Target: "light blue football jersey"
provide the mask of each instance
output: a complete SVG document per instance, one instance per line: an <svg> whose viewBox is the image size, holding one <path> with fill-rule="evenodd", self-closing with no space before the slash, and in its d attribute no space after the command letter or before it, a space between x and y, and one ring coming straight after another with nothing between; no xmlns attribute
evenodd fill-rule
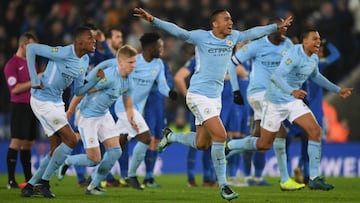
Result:
<svg viewBox="0 0 360 203"><path fill-rule="evenodd" d="M273 43L269 41L268 36L266 36L251 42L245 45L235 53L235 57L241 62L252 60L252 67L251 71L249 75L249 84L247 90L247 95L251 95L258 92L265 91L270 84L270 77L273 72L279 65L282 58L286 53L286 51L293 46L293 44L290 39L287 38L282 42L278 45L274 45Z"/></svg>
<svg viewBox="0 0 360 203"><path fill-rule="evenodd" d="M126 77L122 77L119 72L118 65L116 59L110 59L98 64L87 76L87 79L92 77L93 73L96 73L99 68L104 69L105 79L100 80L94 87L97 91L96 92L88 93L85 96L81 101L78 106L80 112L83 116L87 118L92 117L99 117L105 115L109 111L109 107L118 99L121 100L124 98L121 96L132 96L132 79L131 74Z"/></svg>
<svg viewBox="0 0 360 203"><path fill-rule="evenodd" d="M84 56L80 57L77 56L74 49L74 45L51 47L46 45L40 44L29 44L27 47L27 62L30 74L31 82L31 86L39 86L41 81L43 85L43 89L32 89L31 92L32 96L41 101L62 102L62 98L63 90L66 89L74 80L74 88L82 86L84 82L85 74L89 64L89 57L85 54ZM36 55L42 56L49 59L46 69L41 78L39 79L36 72L35 67L35 61Z"/></svg>
<svg viewBox="0 0 360 203"><path fill-rule="evenodd" d="M289 49L285 55L282 59L278 68L274 72L271 77L271 83L266 91L265 98L269 101L276 104L287 103L295 100L296 98L291 95L292 91L301 89L302 84L309 78L319 85L333 92L339 92L340 89L341 88L327 80L319 71L318 66L319 59L317 55L313 53L310 57L305 53L302 44L298 44Z"/></svg>
<svg viewBox="0 0 360 203"><path fill-rule="evenodd" d="M221 96L224 80L233 50L234 46L238 43L243 41L255 39L275 31L277 30L277 25L275 24L264 26L255 27L245 31L232 30L231 34L222 39L215 37L211 30L210 31L202 30L198 30L188 31L177 26L177 25L155 18L153 22L154 25L185 41L195 45L195 54L196 64L195 71L190 80L189 92L206 96L210 98L217 98Z"/></svg>
<svg viewBox="0 0 360 203"><path fill-rule="evenodd" d="M158 86L158 89L163 96L168 96L170 89L166 81L164 70L164 65L163 61L159 58L155 58L148 62L144 59L143 54L138 54L136 57L136 61L134 70L131 74L133 81L133 99L134 107L141 113L143 113L144 107L153 85L156 82ZM115 111L116 113L125 111L124 105L122 99L118 99L115 104Z"/></svg>

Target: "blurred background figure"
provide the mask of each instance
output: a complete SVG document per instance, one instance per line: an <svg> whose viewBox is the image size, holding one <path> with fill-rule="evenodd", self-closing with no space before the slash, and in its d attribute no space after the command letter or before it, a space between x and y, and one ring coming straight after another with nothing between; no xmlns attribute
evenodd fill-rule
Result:
<svg viewBox="0 0 360 203"><path fill-rule="evenodd" d="M31 85L29 72L26 60L26 46L31 43L37 43L37 39L36 36L27 32L20 36L18 43L18 49L11 59L6 63L4 71L7 83L11 96L11 139L7 154L8 182L7 189L20 188L15 178L15 170L19 151L20 153L20 158L25 178L25 182L28 182L32 176L31 167L31 150L35 140L39 133L38 121L33 112L30 105L30 93ZM36 65L37 72L39 73L39 69Z"/></svg>

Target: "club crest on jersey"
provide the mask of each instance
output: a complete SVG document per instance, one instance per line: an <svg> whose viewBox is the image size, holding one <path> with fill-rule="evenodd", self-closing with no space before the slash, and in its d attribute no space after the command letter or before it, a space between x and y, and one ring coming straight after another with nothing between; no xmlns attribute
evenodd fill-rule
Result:
<svg viewBox="0 0 360 203"><path fill-rule="evenodd" d="M105 83L107 80L105 77L99 81L101 84Z"/></svg>
<svg viewBox="0 0 360 203"><path fill-rule="evenodd" d="M232 47L233 46L233 42L231 40L227 40L226 43L228 46Z"/></svg>
<svg viewBox="0 0 360 203"><path fill-rule="evenodd" d="M283 50L281 53L282 57L283 56L286 54L286 50Z"/></svg>
<svg viewBox="0 0 360 203"><path fill-rule="evenodd" d="M288 65L292 63L292 60L289 58L287 58L285 62L286 65Z"/></svg>
<svg viewBox="0 0 360 203"><path fill-rule="evenodd" d="M157 74L157 70L153 70L151 73L151 75L155 77Z"/></svg>
<svg viewBox="0 0 360 203"><path fill-rule="evenodd" d="M248 45L245 45L240 49L244 52L246 52L248 49Z"/></svg>
<svg viewBox="0 0 360 203"><path fill-rule="evenodd" d="M58 52L58 48L54 47L52 49L51 47L51 52L56 53Z"/></svg>
<svg viewBox="0 0 360 203"><path fill-rule="evenodd" d="M80 68L80 74L83 74L84 73L84 69L82 68Z"/></svg>

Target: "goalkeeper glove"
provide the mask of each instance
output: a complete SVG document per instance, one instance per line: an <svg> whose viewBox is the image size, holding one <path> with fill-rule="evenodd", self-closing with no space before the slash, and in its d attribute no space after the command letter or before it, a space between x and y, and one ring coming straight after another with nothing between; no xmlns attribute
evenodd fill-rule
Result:
<svg viewBox="0 0 360 203"><path fill-rule="evenodd" d="M169 99L176 100L177 99L178 93L173 90L170 90L168 94L168 96L171 98Z"/></svg>
<svg viewBox="0 0 360 203"><path fill-rule="evenodd" d="M244 101L242 96L239 90L237 90L233 92L234 94L233 100L234 102L235 103L239 105L244 105Z"/></svg>

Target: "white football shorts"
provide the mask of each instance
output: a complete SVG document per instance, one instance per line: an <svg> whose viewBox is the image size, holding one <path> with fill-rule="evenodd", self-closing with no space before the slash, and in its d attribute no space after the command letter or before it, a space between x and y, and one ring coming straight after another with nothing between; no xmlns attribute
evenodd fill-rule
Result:
<svg viewBox="0 0 360 203"><path fill-rule="evenodd" d="M275 104L270 102L266 100L264 100L263 105L263 116L261 120L261 127L271 132L277 132L279 129L282 121L286 119L290 121L291 123L297 118L307 113L312 113L311 111L305 103L301 100L297 99L297 100L287 103L283 104Z"/></svg>
<svg viewBox="0 0 360 203"><path fill-rule="evenodd" d="M43 128L45 133L48 137L52 136L56 132L63 127L68 124L68 122L65 111L65 107L63 102L57 103L56 103L49 101L41 101L31 96L30 100L30 104L33 111L36 117L37 117L41 124Z"/></svg>
<svg viewBox="0 0 360 203"><path fill-rule="evenodd" d="M87 118L83 117L79 111L77 111L78 125L78 129L85 149L97 147L99 146L99 140L101 143L110 138L114 137L119 136L114 120L109 111L104 116L98 117L93 117Z"/></svg>
<svg viewBox="0 0 360 203"><path fill-rule="evenodd" d="M261 120L263 108L263 103L265 96L265 91L260 91L262 92L258 92L251 95L248 95L248 100L249 104L253 110L254 112L254 120Z"/></svg>
<svg viewBox="0 0 360 203"><path fill-rule="evenodd" d="M188 92L186 96L186 102L188 107L191 111L195 117L195 125L202 125L204 121L216 116L219 116L221 111L222 106L221 101L221 97L217 98L209 98L205 96Z"/></svg>
<svg viewBox="0 0 360 203"><path fill-rule="evenodd" d="M119 112L116 114L118 118L118 120L116 123L117 131L121 134L127 134L129 140L133 138L137 135L143 133L150 130L149 129L149 128L143 117L138 111L134 109L134 120L139 130L138 132L132 127L127 117L127 116L126 112Z"/></svg>

